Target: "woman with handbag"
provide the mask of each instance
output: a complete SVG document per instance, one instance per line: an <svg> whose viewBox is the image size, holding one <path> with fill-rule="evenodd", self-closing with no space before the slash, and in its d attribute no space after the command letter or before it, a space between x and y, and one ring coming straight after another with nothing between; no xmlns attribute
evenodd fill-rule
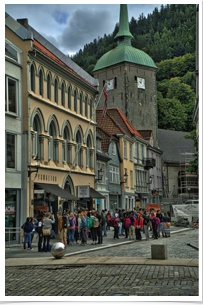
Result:
<svg viewBox="0 0 203 305"><path fill-rule="evenodd" d="M135 219L134 224L136 236L136 240L140 240L142 239L141 234L141 230L143 227L143 223L142 218L141 218L139 213L137 213L137 217Z"/></svg>
<svg viewBox="0 0 203 305"><path fill-rule="evenodd" d="M23 228L24 232L24 251L26 251L26 242L28 238L28 243L30 247L30 250L33 251L32 247L31 238L31 233L34 227L34 225L31 221L31 218L29 217L27 217L26 222L20 227Z"/></svg>
<svg viewBox="0 0 203 305"><path fill-rule="evenodd" d="M171 226L170 221L170 216L169 218L168 213L164 212L163 222L164 236L165 237L170 237L170 224Z"/></svg>
<svg viewBox="0 0 203 305"><path fill-rule="evenodd" d="M46 252L45 248L46 242L47 240L47 252L50 252L49 248L49 244L51 232L52 224L56 223L55 222L54 214L52 215L53 219L54 220L50 219L51 214L50 212L46 212L45 217L45 219L43 221L43 227L42 229L44 241L43 244L43 251Z"/></svg>

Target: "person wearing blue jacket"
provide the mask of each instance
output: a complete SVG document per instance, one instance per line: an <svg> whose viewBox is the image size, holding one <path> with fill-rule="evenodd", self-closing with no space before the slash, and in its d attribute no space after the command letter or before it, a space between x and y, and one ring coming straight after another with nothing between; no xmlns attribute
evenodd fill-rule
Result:
<svg viewBox="0 0 203 305"><path fill-rule="evenodd" d="M34 227L34 223L31 222L31 218L29 217L27 217L26 222L20 227L23 228L24 232L24 251L26 251L26 242L28 238L28 243L30 246L30 250L33 251L32 247L31 238L31 233Z"/></svg>

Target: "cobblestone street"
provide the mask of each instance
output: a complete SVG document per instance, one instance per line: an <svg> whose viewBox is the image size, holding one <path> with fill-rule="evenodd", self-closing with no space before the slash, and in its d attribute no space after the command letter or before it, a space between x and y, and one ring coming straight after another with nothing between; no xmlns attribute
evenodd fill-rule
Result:
<svg viewBox="0 0 203 305"><path fill-rule="evenodd" d="M82 264L70 266L63 263L55 265L19 266L6 267L5 286L5 295L8 296L111 296L115 295L138 296L198 296L198 267L190 266L144 265L145 264L129 265L119 265L119 257L151 257L151 243L166 243L168 250L168 257L181 258L198 258L198 251L186 245L188 242L198 247L198 229L171 235L170 238L161 238L157 240L138 242L92 252L74 255L78 257L106 257L114 256L114 258L118 257L118 261L116 265L93 265ZM30 273L32 269L32 281L30 281Z"/></svg>

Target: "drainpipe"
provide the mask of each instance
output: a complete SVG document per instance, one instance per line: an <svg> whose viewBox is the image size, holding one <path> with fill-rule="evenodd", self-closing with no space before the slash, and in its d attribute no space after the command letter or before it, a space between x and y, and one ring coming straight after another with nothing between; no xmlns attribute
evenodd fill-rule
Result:
<svg viewBox="0 0 203 305"><path fill-rule="evenodd" d="M31 127L30 120L30 88L29 71L31 61L30 60L29 56L28 55L27 70L27 75L28 93L28 164L30 171L31 169L31 134L30 125ZM31 217L32 210L31 207L31 174L29 177L29 216Z"/></svg>
<svg viewBox="0 0 203 305"><path fill-rule="evenodd" d="M157 90L156 77L156 73L161 69L157 68L159 69L155 72L155 83L156 97L156 110L157 124L157 138L155 143L154 146L155 148L157 141L158 143L158 116L157 101Z"/></svg>

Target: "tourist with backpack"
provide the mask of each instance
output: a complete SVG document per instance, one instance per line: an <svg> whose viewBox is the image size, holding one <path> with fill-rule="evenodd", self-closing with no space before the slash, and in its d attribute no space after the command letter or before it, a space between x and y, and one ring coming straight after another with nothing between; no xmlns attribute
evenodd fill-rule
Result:
<svg viewBox="0 0 203 305"><path fill-rule="evenodd" d="M66 238L67 234L67 227L66 223L67 223L66 219L66 215L63 215L62 217L62 212L60 211L57 212L58 222L58 231L60 242L65 244L65 247L67 247L67 242ZM64 225L65 222L65 227Z"/></svg>
<svg viewBox="0 0 203 305"><path fill-rule="evenodd" d="M116 239L115 238L119 239L118 233L119 229L118 224L118 217L116 215L119 215L116 213L114 217L113 219L114 225L114 237L112 238Z"/></svg>
<svg viewBox="0 0 203 305"><path fill-rule="evenodd" d="M140 240L142 239L141 234L141 230L143 227L143 222L141 217L139 213L137 213L137 217L135 219L134 224L136 236L136 240Z"/></svg>
<svg viewBox="0 0 203 305"><path fill-rule="evenodd" d="M134 216L134 212L132 210L130 216L130 221L131 223L129 229L129 240L134 240L135 238L135 229L134 224L135 220L133 216ZM132 239L131 237L132 234Z"/></svg>
<svg viewBox="0 0 203 305"><path fill-rule="evenodd" d="M142 214L143 220L143 225L145 236L147 241L149 241L149 230L150 222L149 213L148 215L145 209L143 216Z"/></svg>
<svg viewBox="0 0 203 305"><path fill-rule="evenodd" d="M158 237L160 237L160 230L162 234L162 237L164 237L163 220L163 215L162 215L160 210L157 210L156 217L158 217L160 221L160 224L158 226Z"/></svg>
<svg viewBox="0 0 203 305"><path fill-rule="evenodd" d="M66 229L68 229L69 239L69 246L74 246L74 238L75 228L76 220L73 213L71 211L68 218L69 222L69 227Z"/></svg>
<svg viewBox="0 0 203 305"><path fill-rule="evenodd" d="M107 236L107 226L108 220L107 215L104 210L102 210L101 215L104 219L102 223L102 228L104 232L104 236Z"/></svg>
<svg viewBox="0 0 203 305"><path fill-rule="evenodd" d="M83 246L85 246L87 239L87 225L86 216L83 212L81 213L80 214L80 228L81 244Z"/></svg>
<svg viewBox="0 0 203 305"><path fill-rule="evenodd" d="M94 215L94 212L91 212L90 215L90 219L89 228L90 228L93 241L92 245L96 245L97 243L97 228L99 224L98 217L97 219Z"/></svg>
<svg viewBox="0 0 203 305"><path fill-rule="evenodd" d="M158 225L158 221L159 221L160 223L160 221L157 217L156 219L156 215L155 217L156 214L152 212L151 215L151 221L152 225L153 235L152 237L155 239L158 239L158 233L157 229ZM159 220L157 221L157 218Z"/></svg>

